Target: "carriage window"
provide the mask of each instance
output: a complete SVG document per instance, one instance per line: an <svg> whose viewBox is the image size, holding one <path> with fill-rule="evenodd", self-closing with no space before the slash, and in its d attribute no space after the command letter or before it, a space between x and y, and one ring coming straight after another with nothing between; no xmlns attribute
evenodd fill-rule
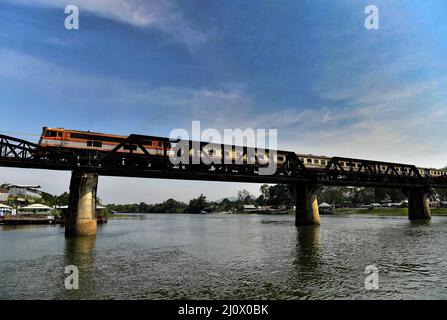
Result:
<svg viewBox="0 0 447 320"><path fill-rule="evenodd" d="M215 155L215 151L212 149L208 150L209 157L210 156L214 156Z"/></svg>
<svg viewBox="0 0 447 320"><path fill-rule="evenodd" d="M278 156L278 161L284 161L284 157L282 156Z"/></svg>
<svg viewBox="0 0 447 320"><path fill-rule="evenodd" d="M57 136L60 137L62 137L63 134L60 130L58 133L57 131Z"/></svg>
<svg viewBox="0 0 447 320"><path fill-rule="evenodd" d="M326 164L326 161L325 160L321 160L321 164L324 165Z"/></svg>
<svg viewBox="0 0 447 320"><path fill-rule="evenodd" d="M158 142L158 146L161 147L162 147L163 143L162 145L162 142Z"/></svg>
<svg viewBox="0 0 447 320"><path fill-rule="evenodd" d="M344 162L340 162L340 165L343 166L345 165Z"/></svg>
<svg viewBox="0 0 447 320"><path fill-rule="evenodd" d="M318 159L314 159L314 164L319 164L319 160Z"/></svg>
<svg viewBox="0 0 447 320"><path fill-rule="evenodd" d="M45 132L45 136L48 137L55 137L57 136L57 132L56 131L48 130Z"/></svg>
<svg viewBox="0 0 447 320"><path fill-rule="evenodd" d="M102 146L102 142L98 141L93 141L93 147L97 147L101 148Z"/></svg>
<svg viewBox="0 0 447 320"><path fill-rule="evenodd" d="M312 163L312 159L309 159L308 157L307 162L308 163Z"/></svg>

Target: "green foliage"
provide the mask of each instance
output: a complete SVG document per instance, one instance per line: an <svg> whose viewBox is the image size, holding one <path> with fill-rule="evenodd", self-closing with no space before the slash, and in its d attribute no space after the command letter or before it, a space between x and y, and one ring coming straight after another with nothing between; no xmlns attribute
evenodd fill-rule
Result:
<svg viewBox="0 0 447 320"><path fill-rule="evenodd" d="M184 211L187 206L185 203L177 201L173 199L168 199L166 201L152 205L144 202L140 202L139 204L111 204L107 205L107 208L114 211L122 213L179 213Z"/></svg>
<svg viewBox="0 0 447 320"><path fill-rule="evenodd" d="M111 204L107 205L107 211L112 210L119 213L191 213L214 212L236 212L241 210L243 205L252 204L259 206L271 206L274 208L292 208L294 204L294 196L290 187L286 184L269 185L265 184L260 187L260 196L257 198L252 197L247 190L242 190L237 193L237 199L233 201L227 198L218 202L208 201L202 193L199 197L190 200L188 204L171 198L161 203L149 204L143 202L131 204ZM343 207L358 207L365 204L389 202L399 203L407 197L398 189L374 188L349 187L323 187L317 196L320 203L325 202ZM42 193L42 198L40 202L50 206L57 206L68 205L69 201L69 194L65 192L58 196L46 193ZM447 190L439 189L433 191L433 196L440 200L447 201ZM96 202L102 205L99 197Z"/></svg>
<svg viewBox="0 0 447 320"><path fill-rule="evenodd" d="M202 194L198 197L190 200L188 204L171 199L159 204L150 205L143 202L136 204L113 204L107 205L108 208L119 213L191 213L214 212L233 212L240 211L243 205L250 204L254 204L259 206L268 205L277 208L283 207L290 208L293 206L294 198L287 185L282 184L278 185L265 185L261 186L261 197L255 198L246 190L242 190L237 193L237 199L233 201L227 198L225 198L219 202L207 201L206 197Z"/></svg>
<svg viewBox="0 0 447 320"><path fill-rule="evenodd" d="M383 188L341 187L325 187L319 192L318 196L319 202L324 202L338 206L355 207L362 205L367 205L373 203L380 203L389 202L398 203L406 199L406 196L402 193L400 189L390 188Z"/></svg>
<svg viewBox="0 0 447 320"><path fill-rule="evenodd" d="M263 184L260 188L261 195L256 199L256 204L259 206L271 206L275 208L280 208L282 207L287 208L291 208L294 204L294 196L291 191L287 184L283 184L271 185Z"/></svg>
<svg viewBox="0 0 447 320"><path fill-rule="evenodd" d="M204 211L208 207L207 204L206 198L202 193L199 197L194 199L190 200L188 205L185 209L184 212L187 213L200 213Z"/></svg>

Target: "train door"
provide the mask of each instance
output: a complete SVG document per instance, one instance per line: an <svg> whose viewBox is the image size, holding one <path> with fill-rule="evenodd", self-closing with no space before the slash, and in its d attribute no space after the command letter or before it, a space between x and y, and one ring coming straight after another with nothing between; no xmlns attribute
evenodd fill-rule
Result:
<svg viewBox="0 0 447 320"><path fill-rule="evenodd" d="M70 133L66 131L63 131L62 140L61 144L63 145L61 146L67 147L69 142L70 137Z"/></svg>
<svg viewBox="0 0 447 320"><path fill-rule="evenodd" d="M64 132L62 131L57 131L56 139L57 145L58 146L62 146L63 144L64 138L63 136Z"/></svg>

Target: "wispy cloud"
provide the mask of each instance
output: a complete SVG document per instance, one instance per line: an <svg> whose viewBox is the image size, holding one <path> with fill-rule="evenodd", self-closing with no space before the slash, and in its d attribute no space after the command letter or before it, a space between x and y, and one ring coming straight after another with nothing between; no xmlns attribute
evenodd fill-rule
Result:
<svg viewBox="0 0 447 320"><path fill-rule="evenodd" d="M82 106L91 113L98 112L105 122L107 118L119 117L130 123L143 122L143 128L148 130L155 125L151 119L157 119L157 124L171 129L182 126L188 129L192 120L201 120L204 128L216 128L222 130L226 128L277 128L279 133L279 146L299 152L357 157L411 163L423 166L444 166L447 162L447 142L441 130L447 123L447 105L437 99L430 99L436 92L447 92L447 79L430 80L390 87L383 86L367 88L363 82L356 89L364 94L351 96L344 107L335 109L331 106L338 103L338 96L328 99L325 105L317 106L294 105L286 106L269 105L269 109L258 110L256 99L244 84L226 83L217 88L194 88L167 86L154 87L149 83L133 82L111 77L104 78L84 74L10 50L0 50L0 81L17 82L26 90L34 91L63 103L69 96L71 105Z"/></svg>
<svg viewBox="0 0 447 320"><path fill-rule="evenodd" d="M150 1L138 0L60 0L56 1L52 0L7 0L14 4L30 6L42 6L54 8L63 8L67 5L75 5L79 7L81 18L84 11L85 12L108 19L142 28L154 28L162 31L171 36L173 40L183 43L191 49L198 45L202 44L206 39L206 34L194 28L185 18L178 6L172 0L154 0Z"/></svg>

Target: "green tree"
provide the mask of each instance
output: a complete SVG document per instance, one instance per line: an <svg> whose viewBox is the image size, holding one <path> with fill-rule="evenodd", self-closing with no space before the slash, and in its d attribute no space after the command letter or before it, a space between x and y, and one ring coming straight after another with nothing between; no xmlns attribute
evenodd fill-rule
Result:
<svg viewBox="0 0 447 320"><path fill-rule="evenodd" d="M187 213L200 213L204 211L207 206L207 203L206 198L202 193L199 197L194 199L190 200L188 205L185 209L184 212Z"/></svg>
<svg viewBox="0 0 447 320"><path fill-rule="evenodd" d="M68 205L69 203L69 193L67 192L65 192L60 195L56 197L56 205L61 206Z"/></svg>
<svg viewBox="0 0 447 320"><path fill-rule="evenodd" d="M248 204L250 202L251 198L250 194L247 190L243 189L245 190L238 191L238 196L237 196L239 204Z"/></svg>
<svg viewBox="0 0 447 320"><path fill-rule="evenodd" d="M218 206L218 210L221 211L229 211L233 209L234 205L232 201L231 202L228 198L224 198Z"/></svg>

